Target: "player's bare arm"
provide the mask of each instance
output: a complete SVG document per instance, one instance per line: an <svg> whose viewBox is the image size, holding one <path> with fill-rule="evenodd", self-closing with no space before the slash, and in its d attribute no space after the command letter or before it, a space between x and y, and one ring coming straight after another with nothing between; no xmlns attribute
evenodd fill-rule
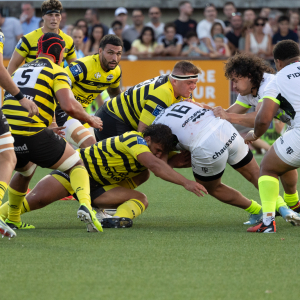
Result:
<svg viewBox="0 0 300 300"><path fill-rule="evenodd" d="M108 95L109 93L110 98L113 98L119 95L122 91L120 87L121 86L114 88L110 87L107 89Z"/></svg>
<svg viewBox="0 0 300 300"><path fill-rule="evenodd" d="M175 171L167 164L153 155L153 154L148 152L146 153L142 153L137 156L137 160L144 166L154 173L158 177L162 178L162 179L176 184L181 185L187 190L192 192L198 196L203 196L201 191L207 194L206 189L200 184L193 181L187 179L183 176Z"/></svg>

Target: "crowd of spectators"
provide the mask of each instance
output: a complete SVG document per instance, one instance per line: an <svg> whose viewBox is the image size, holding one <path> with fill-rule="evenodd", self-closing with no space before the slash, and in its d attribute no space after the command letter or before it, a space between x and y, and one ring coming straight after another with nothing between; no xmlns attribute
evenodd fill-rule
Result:
<svg viewBox="0 0 300 300"><path fill-rule="evenodd" d="M223 9L223 20L218 19L217 10L214 4L206 4L204 11L204 20L192 20L194 9L189 1L183 1L178 5L179 17L173 22L163 23L163 16L159 7L154 6L149 8L148 15L150 21L146 24L143 11L139 9L134 9L130 16L126 8L120 7L115 10L115 18L109 27L101 22L98 9L93 8L87 9L83 17L72 24L68 24L67 12L63 10L60 30L68 34L73 38L78 58L97 52L102 38L105 34L115 34L123 40L124 44L123 54L141 58L157 56L175 56L220 58L228 57L242 51L249 52L267 58L271 58L273 46L283 39L292 39L298 43L300 34L299 14L297 10L289 10L287 14L283 14L283 12L265 7L257 14L251 9L247 9L242 13L238 11L233 2L225 2ZM4 57L10 58L18 41L24 35L42 26L42 19L35 16L35 10L30 2L23 2L21 7L22 11L19 19L3 16L0 9L0 26L5 36ZM127 24L129 17L132 21L132 25Z"/></svg>

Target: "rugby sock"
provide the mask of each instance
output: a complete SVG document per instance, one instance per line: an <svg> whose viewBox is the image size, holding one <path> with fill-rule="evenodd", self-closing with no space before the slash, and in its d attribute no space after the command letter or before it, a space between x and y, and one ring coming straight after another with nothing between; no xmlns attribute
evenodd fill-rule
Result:
<svg viewBox="0 0 300 300"><path fill-rule="evenodd" d="M79 201L80 204L85 204L92 211L90 195L90 191L89 176L85 167L81 166L75 166L70 172L69 174L71 187L75 192Z"/></svg>
<svg viewBox="0 0 300 300"><path fill-rule="evenodd" d="M252 214L259 214L259 213L261 209L262 208L260 204L259 204L254 200L249 200L251 201L251 205L247 208L244 210Z"/></svg>
<svg viewBox="0 0 300 300"><path fill-rule="evenodd" d="M21 214L23 214L31 211L30 207L26 199L27 198L24 198L21 208Z"/></svg>
<svg viewBox="0 0 300 300"><path fill-rule="evenodd" d="M133 219L137 217L142 213L145 211L145 207L143 203L140 201L136 199L130 199L122 204L118 207L116 212L114 216L130 218L131 219Z"/></svg>
<svg viewBox="0 0 300 300"><path fill-rule="evenodd" d="M293 206L297 205L299 200L298 192L297 190L295 194L288 194L284 193L284 200L287 204L287 205L291 207L292 206Z"/></svg>
<svg viewBox="0 0 300 300"><path fill-rule="evenodd" d="M4 220L8 218L8 213L9 205L8 207L9 202L7 200L0 208L0 215ZM30 208L28 203L25 197L24 199L21 208L21 215L27 212L30 212Z"/></svg>
<svg viewBox="0 0 300 300"><path fill-rule="evenodd" d="M16 191L9 186L8 187L8 195L9 199L8 204L8 219L13 222L21 222L21 218L20 217L22 204L24 199L25 199L26 193Z"/></svg>
<svg viewBox="0 0 300 300"><path fill-rule="evenodd" d="M2 200L7 189L7 185L8 186L6 182L2 181L0 181L0 205L2 204Z"/></svg>
<svg viewBox="0 0 300 300"><path fill-rule="evenodd" d="M264 175L259 178L258 182L260 198L261 198L263 212L263 221L265 225L269 225L275 217L276 202L277 202L279 191L279 180L273 177L265 175Z"/></svg>
<svg viewBox="0 0 300 300"><path fill-rule="evenodd" d="M281 196L278 196L276 202L276 211L280 212L279 211L279 208L283 206L286 207L287 207L287 204L286 204Z"/></svg>

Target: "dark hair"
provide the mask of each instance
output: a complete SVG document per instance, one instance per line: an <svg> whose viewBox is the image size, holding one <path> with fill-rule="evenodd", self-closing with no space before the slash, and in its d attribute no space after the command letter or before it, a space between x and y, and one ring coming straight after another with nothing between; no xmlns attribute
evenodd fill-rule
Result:
<svg viewBox="0 0 300 300"><path fill-rule="evenodd" d="M213 7L216 11L216 8L214 4L212 3L207 3L206 5L205 3L204 11L204 13L206 9L210 7Z"/></svg>
<svg viewBox="0 0 300 300"><path fill-rule="evenodd" d="M263 73L269 73L274 74L275 72L273 68L267 64L265 60L253 54L247 53L239 53L228 59L225 65L225 75L227 79L231 79L233 75L240 77L245 77L250 78L254 88L259 88L260 85L263 78Z"/></svg>
<svg viewBox="0 0 300 300"><path fill-rule="evenodd" d="M282 61L289 60L287 59L295 58L300 56L299 44L291 40L283 40L276 44L273 50L273 53L274 59L278 59Z"/></svg>
<svg viewBox="0 0 300 300"><path fill-rule="evenodd" d="M285 21L289 22L289 17L284 15L283 15L279 17L277 22L279 23Z"/></svg>
<svg viewBox="0 0 300 300"><path fill-rule="evenodd" d="M212 37L213 35L213 31L216 26L221 26L222 30L222 34L224 34L224 29L221 23L219 22L214 22L212 26L210 32Z"/></svg>
<svg viewBox="0 0 300 300"><path fill-rule="evenodd" d="M113 34L107 34L109 35L105 35L100 42L100 48L104 49L107 44L110 44L116 46L121 46L123 49L123 42L120 38Z"/></svg>
<svg viewBox="0 0 300 300"><path fill-rule="evenodd" d="M196 32L194 31L189 31L185 36L186 39L188 39L192 37L197 37L198 39L198 36Z"/></svg>
<svg viewBox="0 0 300 300"><path fill-rule="evenodd" d="M151 33L152 38L151 39L151 45L153 45L155 41L155 34L153 28L146 26L144 27L143 28L139 37L137 38L142 42L140 43L144 44L143 40L143 36L146 31L150 31Z"/></svg>
<svg viewBox="0 0 300 300"><path fill-rule="evenodd" d="M149 126L143 131L144 138L149 136L150 137L152 142L160 144L162 146L164 153L167 153L173 150L174 144L174 140L175 136L173 135L171 130L167 125L161 124L153 124Z"/></svg>
<svg viewBox="0 0 300 300"><path fill-rule="evenodd" d="M42 11L53 10L51 9L60 10L60 12L63 8L62 3L58 0L47 0L42 3L41 10Z"/></svg>
<svg viewBox="0 0 300 300"><path fill-rule="evenodd" d="M176 25L172 22L168 22L170 23L166 23L164 27L164 31L165 31L169 28L171 28L171 27L175 29L176 32Z"/></svg>
<svg viewBox="0 0 300 300"><path fill-rule="evenodd" d="M259 17L256 17L254 21L254 25L257 25L258 21L260 20L264 22L265 23L266 23L266 19L262 17L258 16Z"/></svg>
<svg viewBox="0 0 300 300"><path fill-rule="evenodd" d="M93 33L96 28L101 28L102 30L102 36L100 40L100 42L104 35L104 29L102 25L98 24L97 24L93 26L91 31L90 38L91 42L89 51L91 51L93 48L94 43L96 42L94 36L93 38ZM100 48L100 44L99 42L99 46Z"/></svg>
<svg viewBox="0 0 300 300"><path fill-rule="evenodd" d="M87 29L84 35L86 37L88 37L88 25L85 19L79 19L75 22L74 27L79 27L78 24L80 22L84 22Z"/></svg>
<svg viewBox="0 0 300 300"><path fill-rule="evenodd" d="M180 7L186 4L191 4L191 2L189 1L181 1L178 5L178 7Z"/></svg>
<svg viewBox="0 0 300 300"><path fill-rule="evenodd" d="M89 10L91 10L92 15L96 15L97 20L99 18L99 14L98 9L94 8L90 8Z"/></svg>
<svg viewBox="0 0 300 300"><path fill-rule="evenodd" d="M119 26L123 27L122 23L120 21L116 20L111 24L111 28L112 28L116 25L121 25Z"/></svg>
<svg viewBox="0 0 300 300"><path fill-rule="evenodd" d="M227 2L222 6L224 7L229 5L233 5L231 6L236 7L234 3L235 2L229 1Z"/></svg>
<svg viewBox="0 0 300 300"><path fill-rule="evenodd" d="M188 73L197 74L202 73L201 69L199 68L191 62L186 60L182 60L182 61L177 62L174 67L172 73L176 73L176 71L178 71L184 75Z"/></svg>

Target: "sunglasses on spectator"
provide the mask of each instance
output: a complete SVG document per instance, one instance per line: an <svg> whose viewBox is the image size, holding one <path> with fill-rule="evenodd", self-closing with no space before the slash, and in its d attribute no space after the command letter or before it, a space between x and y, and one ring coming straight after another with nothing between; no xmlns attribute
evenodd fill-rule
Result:
<svg viewBox="0 0 300 300"><path fill-rule="evenodd" d="M235 16L242 16L242 13L238 12L237 12L230 14L234 17Z"/></svg>
<svg viewBox="0 0 300 300"><path fill-rule="evenodd" d="M111 29L116 30L121 30L123 28L119 26L116 26Z"/></svg>
<svg viewBox="0 0 300 300"><path fill-rule="evenodd" d="M261 26L261 27L265 26L265 23L255 23L255 26Z"/></svg>

